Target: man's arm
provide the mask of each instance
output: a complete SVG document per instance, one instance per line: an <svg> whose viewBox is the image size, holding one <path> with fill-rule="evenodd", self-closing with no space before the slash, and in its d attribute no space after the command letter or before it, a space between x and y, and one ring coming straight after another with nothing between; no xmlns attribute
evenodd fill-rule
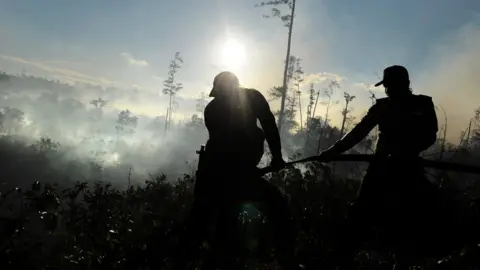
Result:
<svg viewBox="0 0 480 270"><path fill-rule="evenodd" d="M425 130L425 134L422 136L418 136L422 138L419 142L418 149L420 152L427 149L435 143L437 137L438 127L438 122L433 101L431 97L425 96L425 124L424 126Z"/></svg>
<svg viewBox="0 0 480 270"><path fill-rule="evenodd" d="M274 116L267 101L261 93L256 90L250 90L254 91L253 100L256 108L257 116L265 133L265 136L271 152L274 159L275 158L282 158L281 149L281 142L279 133Z"/></svg>
<svg viewBox="0 0 480 270"><path fill-rule="evenodd" d="M340 154L352 148L368 135L368 134L378 123L378 109L377 105L373 105L369 110L366 116L364 116L360 122L348 133L344 137L338 141L331 147L327 151L333 154Z"/></svg>

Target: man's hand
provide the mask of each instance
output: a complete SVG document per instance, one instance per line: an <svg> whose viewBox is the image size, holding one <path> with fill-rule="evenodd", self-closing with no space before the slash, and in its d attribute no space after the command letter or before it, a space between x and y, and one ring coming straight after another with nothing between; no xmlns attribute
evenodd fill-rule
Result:
<svg viewBox="0 0 480 270"><path fill-rule="evenodd" d="M281 156L275 157L277 156L274 156L271 161L270 166L277 171L282 169L285 168L286 164L286 163Z"/></svg>

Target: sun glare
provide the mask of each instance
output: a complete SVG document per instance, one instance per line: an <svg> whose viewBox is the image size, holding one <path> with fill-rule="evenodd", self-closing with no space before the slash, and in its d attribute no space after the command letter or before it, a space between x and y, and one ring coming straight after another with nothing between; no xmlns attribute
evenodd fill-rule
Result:
<svg viewBox="0 0 480 270"><path fill-rule="evenodd" d="M221 59L222 63L226 68L236 70L240 68L244 65L246 61L245 52L245 47L241 43L234 39L227 39L223 45L221 53Z"/></svg>

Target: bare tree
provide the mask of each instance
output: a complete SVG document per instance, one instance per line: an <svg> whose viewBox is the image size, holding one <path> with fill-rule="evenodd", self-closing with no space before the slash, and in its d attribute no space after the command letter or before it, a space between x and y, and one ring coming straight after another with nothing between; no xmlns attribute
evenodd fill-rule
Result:
<svg viewBox="0 0 480 270"><path fill-rule="evenodd" d="M443 156L445 151L446 143L446 139L448 124L448 119L446 111L444 110L442 106L436 106L434 107L438 110L441 110L444 116L444 126L442 127L443 133L443 137L441 141L442 141L441 148L439 155L439 159L442 160L443 160Z"/></svg>
<svg viewBox="0 0 480 270"><path fill-rule="evenodd" d="M324 128L326 128L328 125L329 117L329 113L332 103L332 96L334 95L335 91L335 90L340 88L338 81L330 81L326 89L324 89L323 95L328 99L320 104L327 106L326 107L326 108Z"/></svg>
<svg viewBox="0 0 480 270"><path fill-rule="evenodd" d="M342 109L342 114L343 118L341 127L340 132L340 137L343 137L345 129L345 125L348 120L348 114L350 113L349 106L351 102L355 99L355 96L348 94L350 93L344 92L345 104L345 106L343 110Z"/></svg>
<svg viewBox="0 0 480 270"><path fill-rule="evenodd" d="M292 55L291 54L287 75L287 82L289 86L286 97L285 107L283 113L284 117L283 124L285 128L283 133L287 133L298 126L296 119L297 111L297 105L301 102L297 98L301 82L303 81L303 73L302 69L300 65L300 59ZM283 91L282 87L274 87L269 90L269 94L272 98L274 100L282 97ZM280 111L275 114L280 116L281 112Z"/></svg>
<svg viewBox="0 0 480 270"><path fill-rule="evenodd" d="M264 18L271 18L275 17L279 18L283 22L284 26L288 28L288 37L286 57L284 71L283 82L281 96L281 106L279 114L278 123L278 128L280 132L283 124L285 105L286 98L287 94L288 82L288 70L290 57L291 43L292 34L295 12L296 0L271 0L255 5L257 7L272 6L271 15L263 15ZM284 15L277 7L283 5L287 5L290 11L290 14Z"/></svg>
<svg viewBox="0 0 480 270"><path fill-rule="evenodd" d="M301 59L296 57L294 75L293 73L294 84L296 88L296 94L298 94L298 103L300 118L300 130L303 130L303 119L302 115L301 96L301 84L304 80L303 77L304 73L303 69L301 65Z"/></svg>
<svg viewBox="0 0 480 270"><path fill-rule="evenodd" d="M206 106L208 102L207 97L208 99L208 97L205 92L201 92L199 96L196 100L196 111L200 113L203 113Z"/></svg>
<svg viewBox="0 0 480 270"><path fill-rule="evenodd" d="M108 103L109 102L100 98L99 98L97 99L91 100L90 103L95 109L93 114L91 118L94 122L98 122L103 116L103 110L102 110Z"/></svg>
<svg viewBox="0 0 480 270"><path fill-rule="evenodd" d="M309 132L310 128L310 124L312 116L313 108L313 107L315 103L315 97L317 94L317 92L314 87L314 83L310 84L309 93L309 102L307 108L307 116L306 123L307 133Z"/></svg>
<svg viewBox="0 0 480 270"><path fill-rule="evenodd" d="M325 114L323 127L321 127L321 129L319 133L319 137L317 139L317 153L319 153L321 148L321 142L323 138L324 134L324 133L328 127L329 123L328 124L329 118L329 114L332 103L332 98L335 93L336 89L340 88L338 81L333 80L329 82L327 86L323 91L322 95L327 98L326 99L326 100L321 102L321 104L326 106L326 110ZM312 117L313 117L314 113L315 115L316 107L320 94L320 90L317 95L317 99L315 103L315 105Z"/></svg>
<svg viewBox="0 0 480 270"><path fill-rule="evenodd" d="M286 101L286 107L284 112L285 116L285 120L284 124L285 128L282 132L290 132L290 131L298 126L298 124L296 121L296 114L297 110L296 107L297 101L295 92L291 93L293 94L287 96Z"/></svg>
<svg viewBox="0 0 480 270"><path fill-rule="evenodd" d="M109 101L104 100L100 98L93 100L90 101L90 104L94 106L96 109L100 109L106 106L108 102Z"/></svg>
<svg viewBox="0 0 480 270"><path fill-rule="evenodd" d="M370 96L369 97L372 103L372 107L377 102L377 98L374 92L370 90L369 92ZM374 128L374 138L377 139L378 137L379 132L378 130L378 126Z"/></svg>
<svg viewBox="0 0 480 270"><path fill-rule="evenodd" d="M171 60L169 67L168 78L164 81L164 85L163 92L164 94L169 96L169 105L166 118L165 125L165 133L169 129L171 125L171 121L173 112L174 100L175 95L183 88L182 84L176 81L176 77L178 70L183 62L179 52L176 52L173 60Z"/></svg>
<svg viewBox="0 0 480 270"><path fill-rule="evenodd" d="M461 134L461 136L459 145L464 148L468 148L471 138L472 124L472 120L470 120L469 123L468 128L464 131Z"/></svg>
<svg viewBox="0 0 480 270"><path fill-rule="evenodd" d="M290 83L294 78L296 74L296 66L297 58L291 54L289 64L287 70L287 85L289 87ZM284 92L286 91L282 90L285 88L278 86L274 86L268 90L268 95L270 96L270 100L268 101L273 101L283 97L285 92L285 95L286 96L288 96L288 91ZM287 86L287 88L287 90L289 89Z"/></svg>
<svg viewBox="0 0 480 270"><path fill-rule="evenodd" d="M304 148L304 156L308 151L310 138L313 124L312 117L313 107L315 103L315 95L316 97L318 91L316 91L313 82L311 85L310 83L309 94L309 102L307 107L306 118L307 116L306 123L305 135Z"/></svg>

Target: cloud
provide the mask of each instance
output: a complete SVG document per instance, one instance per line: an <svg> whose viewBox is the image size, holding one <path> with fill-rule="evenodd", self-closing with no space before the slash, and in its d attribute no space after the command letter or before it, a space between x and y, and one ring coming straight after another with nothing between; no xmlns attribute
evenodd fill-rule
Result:
<svg viewBox="0 0 480 270"><path fill-rule="evenodd" d="M347 80L347 78L338 74L326 72L321 72L317 73L314 73L305 75L303 84L305 85L316 84L325 82L329 80L333 80L339 82L339 83L343 82Z"/></svg>
<svg viewBox="0 0 480 270"><path fill-rule="evenodd" d="M132 54L131 54L127 52L122 52L120 55L131 65L133 66L142 67L148 66L148 62L145 60L135 59Z"/></svg>
<svg viewBox="0 0 480 270"><path fill-rule="evenodd" d="M141 90L145 90L146 88L140 85L136 84L132 84L131 87L135 88L133 89Z"/></svg>
<svg viewBox="0 0 480 270"><path fill-rule="evenodd" d="M27 60L19 57L10 56L4 55L0 55L0 59L19 64L31 66L41 70L49 72L52 75L56 77L64 80L70 83L84 83L96 85L109 86L114 84L114 82L106 78L102 77L96 77L88 75L69 69L62 68L58 68L48 65L43 62L39 62Z"/></svg>
<svg viewBox="0 0 480 270"><path fill-rule="evenodd" d="M361 82L357 82L352 84L355 87L361 89L365 91L380 92L384 93L384 88L380 86L381 87L375 87L375 85L373 84Z"/></svg>
<svg viewBox="0 0 480 270"><path fill-rule="evenodd" d="M155 76L151 76L151 78L158 81L162 81L163 83L164 79L164 78L157 76L153 75Z"/></svg>

